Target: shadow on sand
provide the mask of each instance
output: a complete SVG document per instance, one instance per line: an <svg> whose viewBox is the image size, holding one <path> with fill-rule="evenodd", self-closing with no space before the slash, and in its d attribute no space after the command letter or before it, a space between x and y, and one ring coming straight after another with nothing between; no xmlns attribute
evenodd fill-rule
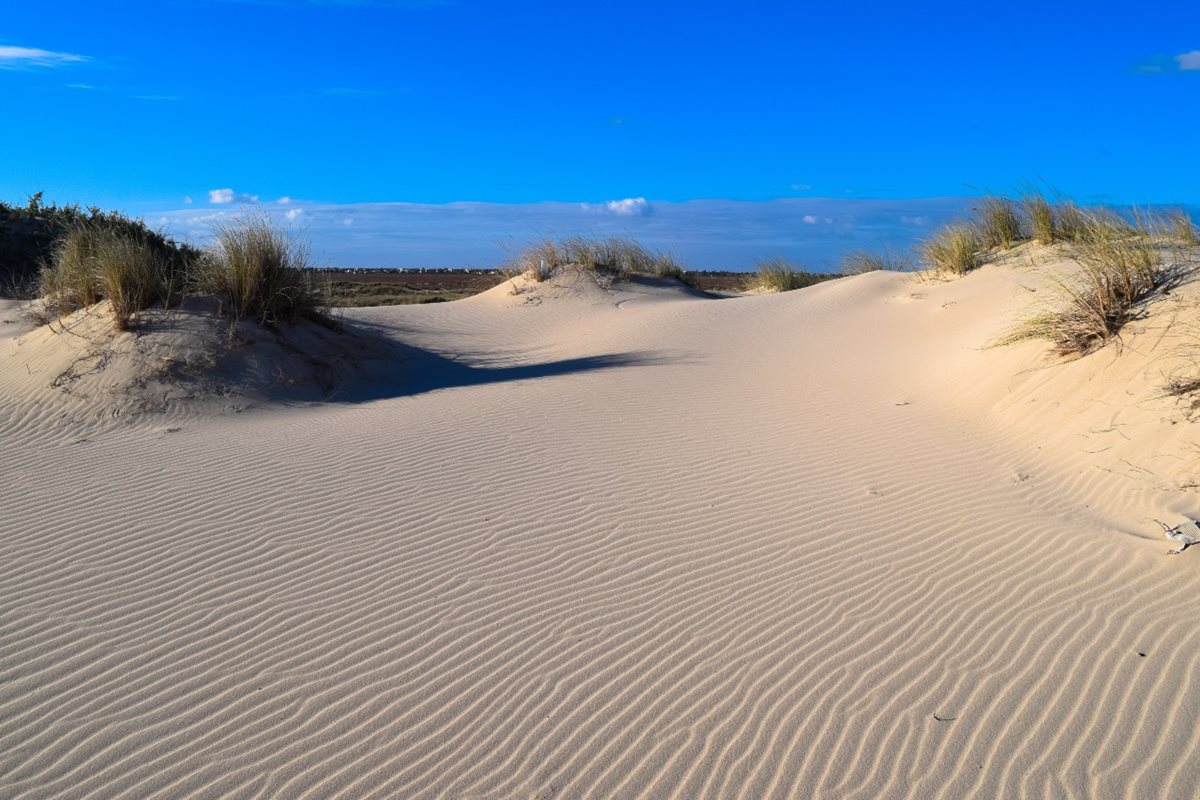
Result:
<svg viewBox="0 0 1200 800"><path fill-rule="evenodd" d="M679 362L665 354L649 352L614 353L528 363L512 363L520 354L491 351L486 354L472 353L449 355L399 341L397 328L356 321L346 327L346 333L359 338L367 344L361 362L342 372L350 372L324 400L335 403L358 403L422 394L434 391L502 382L550 378L579 373Z"/></svg>

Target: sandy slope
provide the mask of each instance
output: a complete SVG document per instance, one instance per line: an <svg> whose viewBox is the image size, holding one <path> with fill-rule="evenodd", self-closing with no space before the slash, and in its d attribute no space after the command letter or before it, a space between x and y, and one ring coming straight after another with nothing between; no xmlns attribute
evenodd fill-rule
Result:
<svg viewBox="0 0 1200 800"><path fill-rule="evenodd" d="M1196 434L1173 400L1158 396L1162 373L1179 367L1179 337L1165 323L1196 298L1177 291L1116 350L1047 369L1039 345L981 349L1043 290L1036 275L1018 263L939 285L881 272L783 295L711 300L659 285L600 287L581 279L513 294L509 284L462 303L356 311L351 320L390 336L404 356L376 382L321 403L223 414L181 406L133 417L78 414L78 400L46 389L53 345L0 332L0 796L28 798L73 797L1192 797L1200 793L1199 551L1172 558L1153 521L1196 512Z"/></svg>

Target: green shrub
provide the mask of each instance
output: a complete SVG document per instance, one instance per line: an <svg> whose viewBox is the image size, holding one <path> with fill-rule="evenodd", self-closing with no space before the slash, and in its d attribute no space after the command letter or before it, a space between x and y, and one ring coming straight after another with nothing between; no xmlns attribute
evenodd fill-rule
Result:
<svg viewBox="0 0 1200 800"><path fill-rule="evenodd" d="M946 226L938 231L921 246L922 257L936 272L947 275L961 276L977 268L980 263L981 240L976 227L969 224L961 223Z"/></svg>

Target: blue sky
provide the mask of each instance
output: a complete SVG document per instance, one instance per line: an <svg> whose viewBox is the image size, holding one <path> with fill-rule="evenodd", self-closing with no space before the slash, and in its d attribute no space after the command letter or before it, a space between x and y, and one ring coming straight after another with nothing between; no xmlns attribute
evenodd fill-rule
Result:
<svg viewBox="0 0 1200 800"><path fill-rule="evenodd" d="M575 2L161 0L153 3L10 3L0 21L0 99L9 123L0 127L0 200L17 201L40 189L51 200L125 209L182 235L256 198L280 218L306 230L318 255L331 263L483 263L505 257L495 238L615 229L643 234L706 266L739 266L775 253L827 264L849 246L910 241L923 228L900 219L938 221L984 190L1011 191L1035 181L1089 202L1195 203L1200 185L1200 3L964 3ZM895 201L895 220L859 228L863 210L879 199ZM706 244L724 229L738 234L739 245L718 258ZM441 235L397 242L397 231L416 233L423 218ZM704 200L723 204L718 227Z"/></svg>

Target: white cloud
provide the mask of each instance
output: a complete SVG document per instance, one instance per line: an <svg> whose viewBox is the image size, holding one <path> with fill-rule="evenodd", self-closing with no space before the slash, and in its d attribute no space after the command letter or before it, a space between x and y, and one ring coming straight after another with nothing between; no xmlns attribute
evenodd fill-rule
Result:
<svg viewBox="0 0 1200 800"><path fill-rule="evenodd" d="M190 196L185 196L184 199L184 203L188 205L190 205L194 202L192 197Z"/></svg>
<svg viewBox="0 0 1200 800"><path fill-rule="evenodd" d="M610 201L600 204L581 203L581 207L586 211L600 211L622 216L650 216L653 212L653 206L643 197L636 197Z"/></svg>
<svg viewBox="0 0 1200 800"><path fill-rule="evenodd" d="M274 201L280 205L288 205L292 203L292 199L288 196L283 196Z"/></svg>
<svg viewBox="0 0 1200 800"><path fill-rule="evenodd" d="M285 216L289 221L293 221L303 214L303 210L299 208L293 208L286 211Z"/></svg>
<svg viewBox="0 0 1200 800"><path fill-rule="evenodd" d="M903 224L912 226L923 227L929 224L930 218L925 215L903 215L899 218Z"/></svg>
<svg viewBox="0 0 1200 800"><path fill-rule="evenodd" d="M806 224L813 225L820 223L828 224L832 224L833 220L831 217L821 217L811 214L807 214L802 217L802 221Z"/></svg>
<svg viewBox="0 0 1200 800"><path fill-rule="evenodd" d="M222 188L209 191L209 202L213 204L230 204L235 202L244 203L257 203L259 199L258 195L253 195L242 193L236 193L230 188Z"/></svg>
<svg viewBox="0 0 1200 800"><path fill-rule="evenodd" d="M345 217L347 218L343 218L342 223L345 226L349 226L353 225L354 220L349 217Z"/></svg>
<svg viewBox="0 0 1200 800"><path fill-rule="evenodd" d="M1185 71L1200 70L1200 50L1195 50L1175 56L1175 60L1179 69Z"/></svg>
<svg viewBox="0 0 1200 800"><path fill-rule="evenodd" d="M55 67L70 63L88 61L88 57L70 53L49 51L41 49L12 46L0 46L0 68L10 68L26 66L45 67Z"/></svg>

